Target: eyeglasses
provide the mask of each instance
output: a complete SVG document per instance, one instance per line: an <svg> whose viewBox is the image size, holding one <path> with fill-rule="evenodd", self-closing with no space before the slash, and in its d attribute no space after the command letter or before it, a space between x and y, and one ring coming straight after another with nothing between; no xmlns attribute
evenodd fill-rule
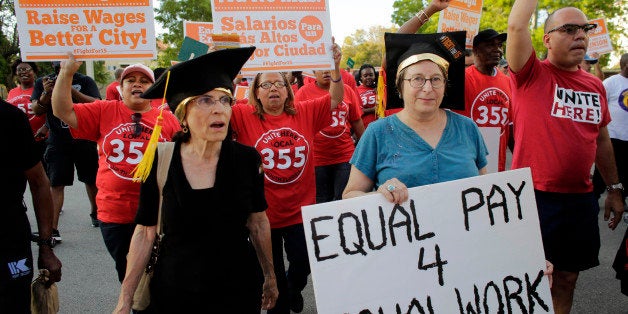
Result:
<svg viewBox="0 0 628 314"><path fill-rule="evenodd" d="M33 69L30 67L24 67L22 68L16 68L16 73L28 73L32 71Z"/></svg>
<svg viewBox="0 0 628 314"><path fill-rule="evenodd" d="M410 86L414 88L422 88L428 80L429 81L430 81L432 88L436 88L435 89L443 87L446 81L444 77L440 75L436 75L430 78L426 78L421 75L416 75L408 79L404 79L402 80L409 81Z"/></svg>
<svg viewBox="0 0 628 314"><path fill-rule="evenodd" d="M213 97L206 95L202 95L193 99L194 102L200 107L205 108L203 109L208 109L212 107L217 103L219 102L221 104L225 107L230 107L233 103L233 98L228 96L223 96L217 99L214 99Z"/></svg>
<svg viewBox="0 0 628 314"><path fill-rule="evenodd" d="M140 123L142 118L142 114L140 113L133 113L131 116L132 121L135 123L134 128L133 136L135 137L139 137L141 135L143 127L142 126Z"/></svg>
<svg viewBox="0 0 628 314"><path fill-rule="evenodd" d="M565 24L552 29L545 34L549 34L553 32L558 31L569 34L570 35L574 35L581 29L583 30L585 34L587 34L591 31L597 28L597 24L588 23L586 24L581 25L573 24Z"/></svg>
<svg viewBox="0 0 628 314"><path fill-rule="evenodd" d="M286 86L285 82L283 81L277 81L273 83L269 82L264 82L258 85L258 87L260 87L264 89L270 89L273 85L277 88L282 88Z"/></svg>

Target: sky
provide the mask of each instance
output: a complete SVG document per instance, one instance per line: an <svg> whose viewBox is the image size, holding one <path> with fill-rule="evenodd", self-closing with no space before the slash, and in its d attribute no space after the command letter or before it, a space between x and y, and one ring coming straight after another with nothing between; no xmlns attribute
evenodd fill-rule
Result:
<svg viewBox="0 0 628 314"><path fill-rule="evenodd" d="M393 10L393 4L394 0L329 0L329 7L332 29L332 35L336 38L336 43L341 44L344 42L344 38L351 35L358 29L367 29L371 26L379 25L386 27L392 26L391 17Z"/></svg>

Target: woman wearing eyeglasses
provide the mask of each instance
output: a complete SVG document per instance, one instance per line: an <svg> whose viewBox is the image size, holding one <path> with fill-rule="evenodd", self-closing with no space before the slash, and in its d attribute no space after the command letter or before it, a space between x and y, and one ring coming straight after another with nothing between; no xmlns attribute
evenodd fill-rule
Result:
<svg viewBox="0 0 628 314"><path fill-rule="evenodd" d="M62 62L52 94L52 105L54 114L69 126L73 137L95 141L98 145L99 164L96 180L98 191L96 198L101 231L106 246L115 262L119 281L123 280L126 267L126 257L135 225L134 220L138 206L140 184L132 181L132 172L141 159L146 148L160 111L151 106L150 100L139 97L155 82L152 71L144 65L136 64L126 67L121 76L122 100L100 100L90 103L72 104L72 77L81 65L70 53L69 60ZM168 141L180 127L176 117L167 110L163 115L163 120L160 141Z"/></svg>
<svg viewBox="0 0 628 314"><path fill-rule="evenodd" d="M233 141L229 133L230 118L235 101L233 80L256 48L250 47L216 51L175 65L169 69L170 79L165 73L143 96L151 98L166 94L167 102L179 120L182 128L173 139L175 143L166 181L163 187L163 236L150 287L151 302L146 311L150 313L239 313L258 314L273 307L278 295L273 265L269 223L265 212L264 185L260 156L254 148ZM128 256L129 263L115 313L129 313L134 292L149 259L158 221L159 189L157 182L158 155L141 190L139 207L136 219L137 225Z"/></svg>
<svg viewBox="0 0 628 314"><path fill-rule="evenodd" d="M335 69L331 73L331 80L329 94L317 99L300 102L295 102L293 92L284 73L260 73L256 75L249 90L249 104L239 104L233 107L231 122L235 138L238 142L255 147L262 157L265 180L265 194L268 205L267 213L271 228L273 257L279 292L279 299L274 309L268 311L269 314L278 313L301 312L303 308L303 300L301 292L306 285L310 271L300 206L315 204L316 199L313 151L314 136L332 122L332 111L343 99L344 89L339 68L341 55L340 48L332 42ZM286 272L284 264L284 247L290 263Z"/></svg>
<svg viewBox="0 0 628 314"><path fill-rule="evenodd" d="M7 101L20 109L26 113L38 147L42 156L45 150L46 146L45 138L47 137L48 129L45 125L45 115L37 115L32 108L33 104L30 99L33 92L36 78L39 70L35 62L25 62L18 58L11 66L12 74L18 79L18 86L12 89L8 92Z"/></svg>
<svg viewBox="0 0 628 314"><path fill-rule="evenodd" d="M414 35L406 34L387 34L387 63L386 76L395 79L398 96L393 86L388 86L388 98L399 97L403 100L403 109L395 114L371 123L359 141L351 161L352 167L348 183L343 194L343 198L357 197L373 191L383 194L389 201L400 204L408 199L408 188L474 176L486 173L487 157L487 149L477 126L471 119L441 108L448 89L450 93L460 93L455 86L448 86L448 80L451 75L464 75L464 54L462 50L455 51L453 55L436 44L435 39L444 38L444 42L464 49L464 36L450 36L444 37L438 36L443 34Z"/></svg>

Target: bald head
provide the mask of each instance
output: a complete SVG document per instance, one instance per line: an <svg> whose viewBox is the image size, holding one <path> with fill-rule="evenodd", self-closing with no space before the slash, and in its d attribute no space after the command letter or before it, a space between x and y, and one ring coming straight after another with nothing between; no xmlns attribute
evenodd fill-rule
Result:
<svg viewBox="0 0 628 314"><path fill-rule="evenodd" d="M588 20L586 16L580 9L573 7L563 7L565 8L560 8L551 13L546 20L544 28L544 34L551 30L562 25L567 23L576 24L582 24L587 23ZM571 22L572 20L581 22Z"/></svg>

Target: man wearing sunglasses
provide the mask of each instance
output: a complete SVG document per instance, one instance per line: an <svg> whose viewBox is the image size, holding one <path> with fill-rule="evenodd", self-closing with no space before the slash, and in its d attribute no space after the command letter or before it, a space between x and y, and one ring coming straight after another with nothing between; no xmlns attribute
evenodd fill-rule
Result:
<svg viewBox="0 0 628 314"><path fill-rule="evenodd" d="M545 23L543 42L548 51L547 59L539 62L533 48L529 26L529 21L537 6L537 0L516 0L510 14L508 24L507 59L511 72L514 136L515 140L512 169L531 167L546 259L554 264L552 292L553 305L555 313L569 313L572 307L574 291L579 272L599 265L598 255L600 246L600 238L597 218L599 207L590 178L590 171L594 161L600 170L608 191L605 206L604 219L608 221L608 227L614 230L621 220L623 209L622 195L623 187L618 178L613 151L607 128L610 118L604 87L599 79L579 68L588 46L588 35L597 25L589 23L583 12L573 7L561 8L549 15Z"/></svg>

